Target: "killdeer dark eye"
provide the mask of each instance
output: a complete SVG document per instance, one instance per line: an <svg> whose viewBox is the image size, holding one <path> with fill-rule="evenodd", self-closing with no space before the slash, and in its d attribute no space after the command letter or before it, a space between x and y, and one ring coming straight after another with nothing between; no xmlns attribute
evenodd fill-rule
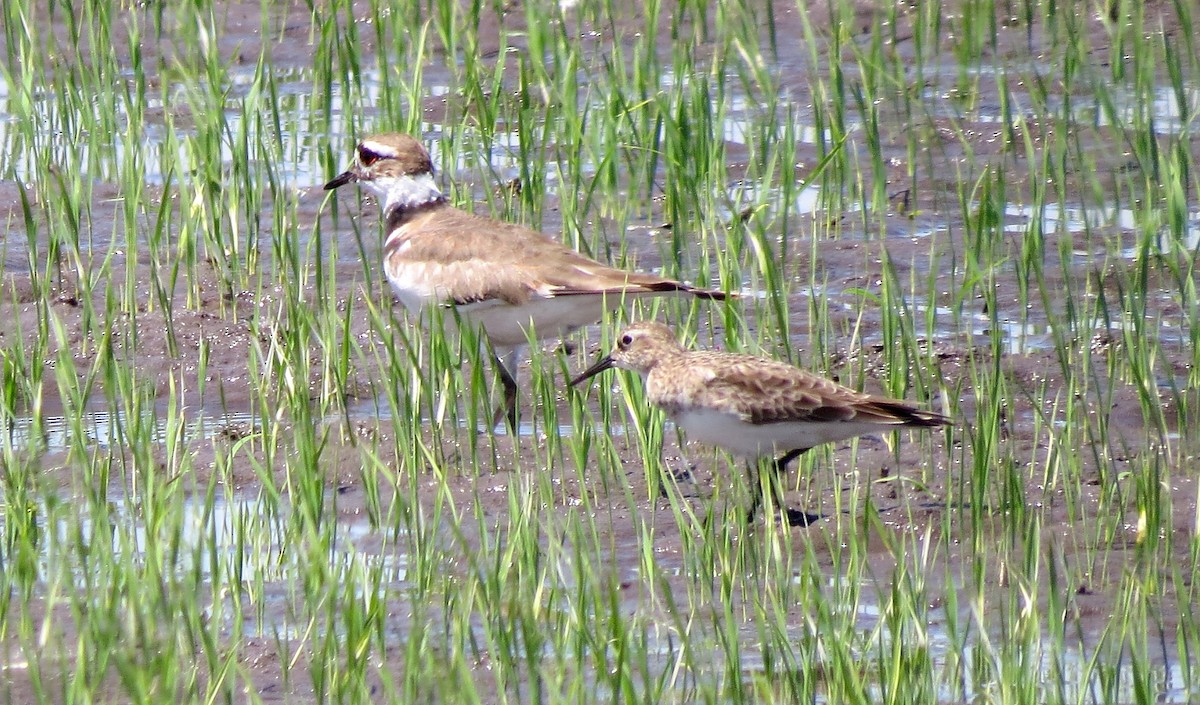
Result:
<svg viewBox="0 0 1200 705"><path fill-rule="evenodd" d="M359 161L362 166L368 167L381 159L380 155L370 151L362 150L359 154Z"/></svg>

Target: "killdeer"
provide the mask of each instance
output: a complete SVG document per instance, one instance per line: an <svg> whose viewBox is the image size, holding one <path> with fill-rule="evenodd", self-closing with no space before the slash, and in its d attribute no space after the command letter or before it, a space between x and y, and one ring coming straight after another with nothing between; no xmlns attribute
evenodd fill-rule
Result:
<svg viewBox="0 0 1200 705"><path fill-rule="evenodd" d="M774 461L775 472L784 473L787 464L814 446L845 440L860 435L906 428L928 428L950 424L949 418L893 399L861 393L785 363L751 355L714 351L686 351L668 327L656 322L639 322L627 328L618 338L615 350L570 382L572 387L613 366L637 372L643 377L649 402L661 408L687 435L688 440L717 446L747 460L754 478L753 500L746 517L752 520L761 501L761 486L757 479L758 459L779 454ZM788 523L804 525L820 517L788 508Z"/></svg>
<svg viewBox="0 0 1200 705"><path fill-rule="evenodd" d="M467 321L483 331L491 346L504 396L493 417L493 425L506 418L514 430L517 419L516 357L533 333L540 340L558 338L577 328L599 321L606 310L613 310L636 296L684 294L717 301L727 298L724 292L699 288L651 274L625 272L596 262L537 231L475 215L453 207L436 185L430 155L418 140L406 134L391 133L369 136L357 144L355 161L347 170L324 185L326 191L357 181L379 199L387 233L383 251L385 273L402 305L418 315L434 307L453 307L454 314L443 319Z"/></svg>

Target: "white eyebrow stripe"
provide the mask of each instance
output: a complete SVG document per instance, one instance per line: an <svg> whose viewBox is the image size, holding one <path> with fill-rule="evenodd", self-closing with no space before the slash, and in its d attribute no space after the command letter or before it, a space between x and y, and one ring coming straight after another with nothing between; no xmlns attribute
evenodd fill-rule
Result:
<svg viewBox="0 0 1200 705"><path fill-rule="evenodd" d="M381 143L371 140L365 140L361 142L361 146L367 150L383 157L396 156L395 149Z"/></svg>

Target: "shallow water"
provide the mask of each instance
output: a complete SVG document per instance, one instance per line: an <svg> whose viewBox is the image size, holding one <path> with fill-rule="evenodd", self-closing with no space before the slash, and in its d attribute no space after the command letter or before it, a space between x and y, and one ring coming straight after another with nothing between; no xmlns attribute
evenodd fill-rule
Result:
<svg viewBox="0 0 1200 705"><path fill-rule="evenodd" d="M219 619L247 638L302 640L305 624L295 621L297 588L305 579L306 566L288 553L292 510L285 505L264 516L261 497L245 496L184 499L172 512L171 553L180 559L164 568L180 576L196 572L223 587L204 610L209 619ZM1092 700L1102 689L1108 699L1134 701L1138 680L1152 682L1160 703L1188 703L1197 694L1185 658L1167 633L1152 637L1146 662L1121 661L1116 671L1100 671L1094 658L1107 647L1102 624L1068 638L1065 651L1049 635L1008 646L1024 668L1036 668L1053 676L1068 701ZM952 616L945 607L930 606L920 634L886 637L875 648L898 648L932 660L936 672L954 673L967 662L1013 636L1000 627L1001 609L994 606L979 613L968 576L953 573L930 579L930 594L959 593L959 607ZM97 523L86 512L43 525L42 560L47 564L68 561L74 535L82 535L96 550L109 550L136 561L161 558L164 540L146 525L135 499L115 495L108 498L106 515ZM365 566L398 604L420 599L409 580L410 556L403 551L404 537L348 510L339 513L334 529L329 564ZM887 633L896 617L886 601L891 587L887 557L880 556L879 577L849 587L841 575L829 575L822 589L834 612L847 612L860 634ZM680 635L666 622L644 634L651 667L668 674L684 661L704 663L703 653L710 650L712 663L720 664L731 645L701 622L687 635L688 653L682 653ZM939 701L968 702L996 696L1002 685L997 680L975 681L967 670L959 680L936 683ZM756 626L747 624L737 634L743 677L750 681L764 674L764 655ZM233 577L255 587L255 611L235 610L227 582ZM686 590L682 566L666 555L653 568L681 590ZM414 625L401 612L387 622L387 637L404 642ZM649 583L657 576L644 575L635 563L622 569L621 581ZM632 619L646 608L633 592L620 607ZM681 674L664 685L685 695L689 691L688 676ZM786 626L796 643L812 638L804 624ZM882 698L884 685L868 680L867 692ZM475 639L484 644L488 637L483 624L475 624ZM11 661L0 672L22 671L25 664ZM603 674L596 673L598 694L604 694ZM253 554L242 550L248 539L257 547ZM860 658L869 663L876 655L866 651ZM563 575L568 590L575 577ZM336 504L338 493L331 493L329 501ZM236 627L230 620L242 614ZM831 702L818 694L816 702ZM1006 667L996 662L997 674Z"/></svg>
<svg viewBox="0 0 1200 705"><path fill-rule="evenodd" d="M95 448L103 450L126 447L129 443L126 427L127 421L124 414L105 411L88 411L77 417L47 416L38 418L27 416L5 419L5 426L2 430L7 448L17 453L26 452L34 445L42 452L58 453L74 446ZM139 426L149 422L154 428L149 434L139 436L157 445L166 443L169 439L184 444L207 440L217 437L253 433L259 418L248 412L233 412L219 415L190 415L184 423L173 422L165 418L148 417L140 421Z"/></svg>

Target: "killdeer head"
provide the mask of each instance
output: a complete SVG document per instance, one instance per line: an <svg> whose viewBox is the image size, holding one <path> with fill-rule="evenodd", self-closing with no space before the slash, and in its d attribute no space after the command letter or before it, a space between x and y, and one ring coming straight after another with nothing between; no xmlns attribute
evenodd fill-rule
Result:
<svg viewBox="0 0 1200 705"><path fill-rule="evenodd" d="M406 210L444 201L444 197L434 180L432 163L428 152L418 140L406 134L388 133L367 137L357 144L355 162L347 170L324 185L324 190L332 190L352 182L358 182L378 197L386 215L395 208Z"/></svg>

